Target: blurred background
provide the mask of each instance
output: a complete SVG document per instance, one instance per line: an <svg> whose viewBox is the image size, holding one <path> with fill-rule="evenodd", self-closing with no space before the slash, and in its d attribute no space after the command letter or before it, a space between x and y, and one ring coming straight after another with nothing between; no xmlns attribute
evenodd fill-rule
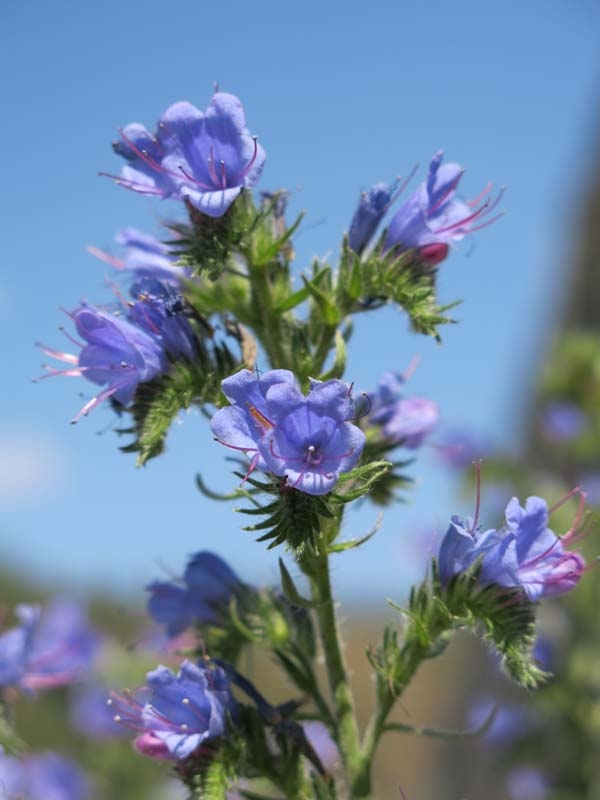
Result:
<svg viewBox="0 0 600 800"><path fill-rule="evenodd" d="M6 79L4 241L0 287L0 323L5 350L0 422L0 602L6 607L56 592L92 597L96 623L119 635L123 653L135 640L147 581L179 572L191 552L214 548L249 583L277 582L277 557L242 531L228 504L209 503L195 488L195 473L209 477L213 489L229 491L234 480L200 413L183 414L170 435L167 453L138 471L132 456L119 453L115 415L107 404L73 427L68 422L89 396L89 383L61 377L33 385L44 358L34 342L69 350L59 327L69 322L61 309L110 299L103 265L84 251L87 245L114 250L114 234L130 225L160 236L160 220L177 215L178 207L127 192L96 173L120 169L110 147L119 127L136 120L151 128L166 106L184 98L204 109L215 83L243 100L250 130L258 135L268 155L260 188L290 190L290 219L303 208L308 212L295 242L298 268L306 268L313 256L334 258L362 190L421 166L417 183L436 149L467 168L461 189L472 197L490 180L507 187L505 218L461 244L439 270L440 301L464 301L453 313L460 324L443 329L443 345L411 335L401 314L390 309L357 321L346 377L361 390L371 389L385 370L403 371L416 353L422 358L409 390L439 402L444 420L409 471L416 481L405 502L386 511L380 533L363 549L350 552L335 565L335 586L343 602L346 637L363 708L368 708L370 687L363 652L392 614L384 598L404 599L412 581L421 579L433 546L451 515L472 513L474 496L460 470L448 467L445 444L459 429L480 441L472 455L489 459L482 478L500 486L501 504L489 493L490 525L514 491L541 491L531 479L541 471L557 493L600 468L596 438L584 453L579 442L568 456L550 447L539 425L549 401L590 404L596 395L572 393L578 377L563 367L580 359L584 376L590 373L599 321L600 204L599 7L590 0L478 3L473 0L361 4L307 0L296 8L273 2L172 2L43 3L9 0L3 5L0 59ZM381 798L398 798L400 785L410 800L480 798L547 797L479 783L475 770L448 770L464 756L472 765L472 743L404 737L387 742L381 759ZM468 726L466 687L475 685L483 702L495 688L494 666L472 641L453 644L443 660L420 673L398 716L413 725ZM58 746L64 735L27 721L26 703L22 731L37 747ZM365 504L347 517L347 537L363 534L377 519L377 509ZM88 762L98 758L97 751L66 731L64 736ZM590 331L592 359L585 361L580 340L564 340ZM593 798L589 784L560 798ZM138 797L149 798L150 777Z"/></svg>

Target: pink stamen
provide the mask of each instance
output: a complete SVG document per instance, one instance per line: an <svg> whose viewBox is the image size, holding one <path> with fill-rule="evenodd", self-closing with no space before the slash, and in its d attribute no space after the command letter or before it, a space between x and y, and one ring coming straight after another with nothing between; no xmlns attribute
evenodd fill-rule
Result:
<svg viewBox="0 0 600 800"><path fill-rule="evenodd" d="M87 416L87 414L102 402L117 392L121 388L127 384L123 382L107 388L100 393L85 404L82 408L71 421L71 425L77 423L82 416Z"/></svg>
<svg viewBox="0 0 600 800"><path fill-rule="evenodd" d="M220 161L221 177L221 187L223 190L227 188L227 184L226 171L224 159Z"/></svg>
<svg viewBox="0 0 600 800"><path fill-rule="evenodd" d="M208 160L209 173L211 178L213 181L215 186L218 187L219 183L219 179L215 167L214 150L211 144L210 151L210 156Z"/></svg>
<svg viewBox="0 0 600 800"><path fill-rule="evenodd" d="M474 199L470 201L466 201L466 204L470 207L474 207L478 205L483 199L493 188L493 183L490 181L479 194Z"/></svg>
<svg viewBox="0 0 600 800"><path fill-rule="evenodd" d="M258 150L257 137L253 135L254 149L253 154L250 160L244 169L239 176L239 182L241 183L245 178L248 174L255 161L257 157Z"/></svg>
<svg viewBox="0 0 600 800"><path fill-rule="evenodd" d="M63 326L59 326L59 331L61 331L72 343L81 348L85 347L85 344L75 339Z"/></svg>
<svg viewBox="0 0 600 800"><path fill-rule="evenodd" d="M86 246L86 251L93 256L117 269L124 269L125 267L123 260L119 259L100 249L92 245Z"/></svg>
<svg viewBox="0 0 600 800"><path fill-rule="evenodd" d="M48 365L43 365L43 368L47 370L49 374L42 375L37 378L32 379L32 383L36 383L47 378L61 375L64 376L82 377L82 370L87 368L68 369L62 370L58 370Z"/></svg>
<svg viewBox="0 0 600 800"><path fill-rule="evenodd" d="M474 533L477 527L479 518L481 498L481 469L482 459L474 462L476 473L476 502L473 523L471 529L471 533Z"/></svg>
<svg viewBox="0 0 600 800"><path fill-rule="evenodd" d="M402 377L404 381L408 381L412 376L415 372L419 365L421 360L421 356L417 353L411 360L406 370L402 373Z"/></svg>
<svg viewBox="0 0 600 800"><path fill-rule="evenodd" d="M417 162L407 177L397 190L394 193L390 199L388 206L391 206L404 191L416 173L420 165ZM398 180L402 180L399 177Z"/></svg>
<svg viewBox="0 0 600 800"><path fill-rule="evenodd" d="M126 188L131 189L139 193L157 196L164 196L165 192L155 187L150 187L132 180L122 178L122 177L106 172L99 172L98 175L109 178Z"/></svg>
<svg viewBox="0 0 600 800"><path fill-rule="evenodd" d="M214 189L206 184L198 180L190 174L184 169L182 165L179 165L179 169L184 176L185 176L187 180L197 185L202 189L206 191L213 191Z"/></svg>
<svg viewBox="0 0 600 800"><path fill-rule="evenodd" d="M37 343L44 353L60 361L73 364L78 364L78 357L75 355L57 351L44 345L40 343Z"/></svg>

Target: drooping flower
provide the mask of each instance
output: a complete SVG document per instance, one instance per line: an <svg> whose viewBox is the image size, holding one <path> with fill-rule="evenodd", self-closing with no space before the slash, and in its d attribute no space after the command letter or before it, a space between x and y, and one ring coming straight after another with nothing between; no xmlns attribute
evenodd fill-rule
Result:
<svg viewBox="0 0 600 800"><path fill-rule="evenodd" d="M381 182L375 184L367 191L362 193L359 203L351 221L348 236L348 244L353 251L360 255L372 239L380 223L393 202L397 183L389 184Z"/></svg>
<svg viewBox="0 0 600 800"><path fill-rule="evenodd" d="M243 108L238 97L217 91L213 96L204 114L188 102L178 102L168 108L160 119L155 137L151 136L145 128L137 123L126 127L122 132L122 141L114 145L114 150L128 161L116 182L134 191L188 201L198 210L212 217L220 217L226 212L243 188L252 188L257 182L264 166L265 154L262 147L247 129Z"/></svg>
<svg viewBox="0 0 600 800"><path fill-rule="evenodd" d="M574 526L562 537L558 537L547 527L549 512L547 503L541 498L533 496L528 498L523 509L516 498L512 498L506 508L506 526L498 530L491 529L482 533L472 521L463 522L455 516L441 544L439 556L440 579L444 585L455 575L466 570L477 561L481 561L480 581L483 586L493 584L509 588L520 588L530 601L535 602L542 598L567 592L577 584L585 568L585 562L580 553L567 551L564 546L574 542L580 532L577 528L584 501L583 495Z"/></svg>
<svg viewBox="0 0 600 800"><path fill-rule="evenodd" d="M108 702L115 713L113 718L116 723L142 732L136 741L136 746L140 752L155 758L176 760L186 758L206 742L217 739L225 734L229 716L235 715L235 701L231 693L228 679L224 670L213 663L203 661L198 664L185 660L176 676L168 667L160 666L147 674L146 686L138 692L115 695Z"/></svg>
<svg viewBox="0 0 600 800"><path fill-rule="evenodd" d="M123 405L130 404L139 383L150 381L166 369L167 363L165 354L160 338L150 334L125 319L118 317L91 305L83 304L70 315L85 344L72 340L82 348L78 355L60 352L47 347L42 348L45 353L72 366L64 371L47 367L49 375L81 376L95 384L106 387L84 405L71 422L76 422L104 400L111 397Z"/></svg>
<svg viewBox="0 0 600 800"><path fill-rule="evenodd" d="M365 437L362 431L350 421L355 417L354 404L350 396L350 387L340 380L312 381L307 397L297 387L292 373L284 370L274 370L259 378L247 370L223 381L223 391L233 405L218 411L211 421L211 427L217 439L228 446L244 451L251 457L251 469L257 466L278 476L286 477L287 485L313 495L323 495L333 488L340 473L350 470L358 462L364 445Z"/></svg>
<svg viewBox="0 0 600 800"><path fill-rule="evenodd" d="M15 609L20 625L7 631L0 636L0 686L13 686L29 691L66 685L81 677L89 669L98 645L98 636L92 631L80 606L65 600L57 600L43 612L38 606L20 605Z"/></svg>
<svg viewBox="0 0 600 800"><path fill-rule="evenodd" d="M2 754L0 749L0 799L5 800L87 800L90 796L90 786L83 772L72 762L56 753L50 752L29 755L21 759Z"/></svg>
<svg viewBox="0 0 600 800"><path fill-rule="evenodd" d="M189 560L181 583L156 581L146 587L150 594L148 601L148 612L155 621L165 626L167 635L171 637L175 636L194 624L205 625L215 625L221 620L223 611L228 605L231 598L242 586L240 580L230 567L218 556L208 551L202 551L193 555Z"/></svg>
<svg viewBox="0 0 600 800"><path fill-rule="evenodd" d="M381 378L375 391L368 394L371 405L370 412L364 417L364 425L369 426L374 425L380 427L382 437L391 445L401 445L409 449L417 449L438 424L440 416L437 404L427 398L416 396L404 396L403 391L408 375L388 371Z"/></svg>
<svg viewBox="0 0 600 800"><path fill-rule="evenodd" d="M490 218L490 214L497 206L502 196L502 191L492 200L481 202L489 193L492 187L490 183L474 201L464 202L456 197L456 191L464 170L458 164L450 163L442 165L443 151L438 151L431 160L427 180L422 183L391 219L383 246L387 250L394 248L401 252L415 249L420 260L432 267L445 260L451 243L461 240L464 236L492 223L498 216Z"/></svg>

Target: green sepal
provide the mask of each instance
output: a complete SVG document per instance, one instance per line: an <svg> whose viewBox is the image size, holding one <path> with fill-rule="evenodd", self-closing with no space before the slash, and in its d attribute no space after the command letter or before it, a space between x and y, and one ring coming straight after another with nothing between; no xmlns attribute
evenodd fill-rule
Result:
<svg viewBox="0 0 600 800"><path fill-rule="evenodd" d="M182 359L172 364L167 373L153 380L138 385L132 405L125 409L115 406L119 413L131 414L132 426L116 429L117 434L132 434L135 440L120 448L123 452L138 452L137 465L141 466L164 451L166 438L171 425L181 410L189 408L192 404L214 403L221 394L220 386L221 380L234 372L240 364L225 345L214 345L210 355L203 345L199 345L197 362L190 363Z"/></svg>
<svg viewBox="0 0 600 800"><path fill-rule="evenodd" d="M179 257L178 264L191 267L195 275L204 275L214 281L220 276L228 262L231 252L243 251L251 246L251 237L261 218L261 213L256 210L250 192L243 190L239 196L221 217L211 217L196 209L190 202L186 202L190 223L169 222L168 227L176 236L170 243Z"/></svg>
<svg viewBox="0 0 600 800"><path fill-rule="evenodd" d="M384 303L393 302L400 306L408 315L412 328L415 332L434 337L437 341L441 340L438 328L442 325L455 322L445 314L459 302L443 305L437 303L434 274L420 271L414 268L415 263L414 254L409 252L398 255L392 251L383 252L384 233L378 245L369 255L362 260L360 274L362 281L359 306L354 310L370 311L378 308Z"/></svg>
<svg viewBox="0 0 600 800"><path fill-rule="evenodd" d="M268 550L284 543L299 559L306 550L317 556L323 545L322 522L324 518L331 519L334 515L329 503L329 495L319 496L307 494L285 485L284 480L275 478L268 491L275 495L275 499L266 505L250 508L236 509L242 513L253 515L266 515L267 519L253 525L245 526L244 530L253 532L266 530L266 533L256 539L261 542L269 542Z"/></svg>
<svg viewBox="0 0 600 800"><path fill-rule="evenodd" d="M481 566L477 564L470 569L453 577L445 588L441 588L435 579L437 566L434 560L433 573L439 599L446 607L455 627L464 626L481 635L481 626L483 626L483 638L492 642L502 658L502 662L511 678L517 683L527 689L535 688L547 679L548 675L535 664L532 654L535 637L536 606L528 600L519 588L507 588L492 584L482 587L478 581Z"/></svg>
<svg viewBox="0 0 600 800"><path fill-rule="evenodd" d="M391 469L392 465L390 462L381 460L363 464L346 473L341 474L336 485L336 491L332 493L331 497L333 502L345 504L353 501L369 493L376 484Z"/></svg>

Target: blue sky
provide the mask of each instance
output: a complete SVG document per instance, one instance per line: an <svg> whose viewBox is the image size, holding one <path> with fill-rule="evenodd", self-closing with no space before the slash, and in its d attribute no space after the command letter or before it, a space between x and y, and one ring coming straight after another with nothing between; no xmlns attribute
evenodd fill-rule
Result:
<svg viewBox="0 0 600 800"><path fill-rule="evenodd" d="M43 358L33 342L63 347L66 341L56 327L68 321L58 307L72 308L82 299L107 300L103 267L85 252L86 245L111 246L116 231L130 225L156 233L161 217L176 215L177 207L129 193L96 173L119 169L109 145L119 127L134 120L152 126L167 105L184 98L204 108L216 82L243 99L251 131L258 134L268 154L260 187L292 191L291 213L308 210L296 247L300 266L316 255L334 257L361 190L422 164L439 148L468 169L461 188L472 197L491 179L507 188L504 219L459 246L440 271L440 299L465 301L455 314L461 323L445 332L443 347L409 334L405 319L393 308L357 321L347 375L361 389L370 388L385 369L403 369L416 352L422 359L411 390L437 399L447 423L470 424L508 448L518 445L521 409L560 299L587 171L596 161L600 14L591 0L534 0L491 4L466 0L398 3L306 0L302 3L175 0L167 6L156 2L46 3L9 0L3 9L0 60L6 85L3 209L4 235L0 291L0 323L5 354L0 423L0 558L37 577L134 594L166 564L177 571L188 554L204 547L219 551L248 580L275 580L277 558L238 529L242 521L229 506L215 506L198 495L192 478L202 471L223 491L231 488L233 479L198 412L183 415L173 431L166 456L140 471L118 448L110 408L99 409L75 427L68 421L91 393L84 381L58 378L32 385ZM381 532L365 549L342 557L335 565L335 579L345 598L398 597L423 562L415 538L420 532L443 527L450 514L470 510L456 505L450 479L437 468L430 449L412 471L420 479L410 504L387 510ZM347 535L361 534L375 521L376 511L367 504L348 519Z"/></svg>

